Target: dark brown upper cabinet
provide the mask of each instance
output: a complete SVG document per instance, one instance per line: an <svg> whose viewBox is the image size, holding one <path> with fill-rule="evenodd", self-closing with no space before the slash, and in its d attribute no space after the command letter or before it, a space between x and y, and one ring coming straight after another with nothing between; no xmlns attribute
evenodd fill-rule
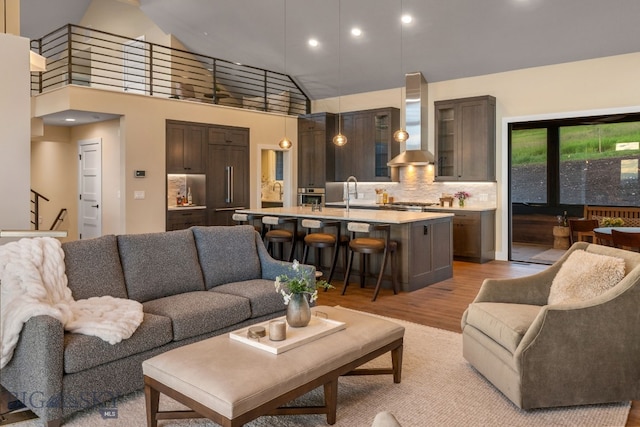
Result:
<svg viewBox="0 0 640 427"><path fill-rule="evenodd" d="M335 171L334 146L331 140L336 133L337 116L330 113L316 113L299 116L298 121L298 187L305 188L324 188L325 182L334 180Z"/></svg>
<svg viewBox="0 0 640 427"><path fill-rule="evenodd" d="M342 132L348 139L347 144L341 147L335 147L335 181L344 181L351 175L364 182L391 181L391 168L387 166L387 162L399 154L399 144L393 140L393 133L399 128L400 120L400 113L398 108L387 108L350 112L342 114Z"/></svg>
<svg viewBox="0 0 640 427"><path fill-rule="evenodd" d="M167 173L190 174L205 173L205 159L207 135L207 127L202 125L180 123L174 122L167 122L166 157L166 167Z"/></svg>
<svg viewBox="0 0 640 427"><path fill-rule="evenodd" d="M436 181L495 181L495 143L496 99L492 95L435 102L435 141Z"/></svg>

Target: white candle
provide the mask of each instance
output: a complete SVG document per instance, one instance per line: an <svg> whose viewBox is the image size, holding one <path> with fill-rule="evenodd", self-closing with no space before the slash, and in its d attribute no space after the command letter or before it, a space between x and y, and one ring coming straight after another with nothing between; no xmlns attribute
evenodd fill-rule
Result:
<svg viewBox="0 0 640 427"><path fill-rule="evenodd" d="M272 341L281 341L286 339L286 322L283 320L274 320L269 323L269 339Z"/></svg>

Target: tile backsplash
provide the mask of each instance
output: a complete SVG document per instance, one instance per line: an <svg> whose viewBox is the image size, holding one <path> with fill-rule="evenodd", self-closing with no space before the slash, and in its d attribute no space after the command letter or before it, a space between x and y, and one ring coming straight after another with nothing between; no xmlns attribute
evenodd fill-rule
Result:
<svg viewBox="0 0 640 427"><path fill-rule="evenodd" d="M411 202L433 202L438 203L443 194L448 194L452 195L459 191L466 191L471 195L466 201L467 206L494 208L497 206L497 182L430 182L425 167L403 167L400 171L400 182L381 182L377 183L363 182L358 182L358 203L375 203L376 197L376 189L384 189L394 201ZM339 199L326 201L340 201L342 196L333 192L333 198ZM342 186L344 191L345 183L335 183ZM350 184L352 192L354 184Z"/></svg>
<svg viewBox="0 0 640 427"><path fill-rule="evenodd" d="M283 196L289 189L285 187L285 182L281 180L275 181L263 181L261 184L261 200L266 201L283 201Z"/></svg>
<svg viewBox="0 0 640 427"><path fill-rule="evenodd" d="M189 188L191 188L192 196L192 204L202 206L206 205L206 176L203 174L167 174L167 206L171 207L176 205L178 195L185 196Z"/></svg>

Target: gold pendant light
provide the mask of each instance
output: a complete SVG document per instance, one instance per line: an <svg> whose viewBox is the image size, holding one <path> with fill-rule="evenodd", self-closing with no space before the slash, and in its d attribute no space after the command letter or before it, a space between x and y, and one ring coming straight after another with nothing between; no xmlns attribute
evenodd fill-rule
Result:
<svg viewBox="0 0 640 427"><path fill-rule="evenodd" d="M348 141L346 136L341 133L341 126L342 122L341 115L341 84L342 80L341 75L341 30L341 4L340 0L338 2L338 66L339 70L338 105L338 134L333 137L333 142L335 145L340 147L345 145Z"/></svg>
<svg viewBox="0 0 640 427"><path fill-rule="evenodd" d="M283 0L283 21L284 19L283 31L284 65L284 74L287 75L286 46L286 34L287 22L286 15L287 7L286 0ZM287 150L291 148L292 144L291 140L287 136L287 114L285 111L284 116L284 137L279 141L278 146L282 149Z"/></svg>
<svg viewBox="0 0 640 427"><path fill-rule="evenodd" d="M284 136L279 142L278 144L280 148L287 150L291 148L292 146L292 142L287 138L289 137ZM286 134L286 129L285 130L285 136ZM285 127L286 128L286 124Z"/></svg>
<svg viewBox="0 0 640 427"><path fill-rule="evenodd" d="M339 133L333 137L333 143L337 146L343 146L348 142L347 137L340 133L342 132L339 129ZM340 121L340 117L339 115L339 119Z"/></svg>
<svg viewBox="0 0 640 427"><path fill-rule="evenodd" d="M402 128L402 124L401 122L400 129L394 132L393 136L394 140L400 143L406 142L409 138L409 134L406 130ZM403 73L403 23L401 19L400 24L400 66L401 76ZM401 18L404 12L403 9L403 4L402 0L400 2L401 15L400 13ZM402 88L400 88L400 104L402 108ZM406 110L405 112L405 123L406 121Z"/></svg>

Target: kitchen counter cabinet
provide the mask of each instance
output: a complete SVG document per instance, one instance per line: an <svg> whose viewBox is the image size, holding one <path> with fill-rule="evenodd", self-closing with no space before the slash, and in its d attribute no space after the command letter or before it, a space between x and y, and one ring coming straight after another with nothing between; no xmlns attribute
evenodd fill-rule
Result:
<svg viewBox="0 0 640 427"><path fill-rule="evenodd" d="M206 213L204 207L188 208L190 207L179 208L171 209L167 211L167 231L179 230L186 229L192 226L201 225L206 225Z"/></svg>
<svg viewBox="0 0 640 427"><path fill-rule="evenodd" d="M459 209L452 212L456 215L453 219L453 255L456 260L484 263L495 259L495 210L471 211Z"/></svg>
<svg viewBox="0 0 640 427"><path fill-rule="evenodd" d="M321 211L314 211L309 207L286 207L282 208L245 209L237 212L266 215L316 219L339 220L343 222L343 233L346 233L346 224L351 221L356 222L383 223L391 224L391 238L399 242L396 261L398 268L398 280L403 291L412 291L452 277L453 271L453 256L452 219L454 215L448 212L410 212L369 209L351 209L325 208ZM374 257L375 262L368 263L370 271L378 271L381 257ZM358 264L354 264L354 274L359 270ZM389 288L390 284L386 280L382 285ZM359 262L359 257L354 257L354 263Z"/></svg>

